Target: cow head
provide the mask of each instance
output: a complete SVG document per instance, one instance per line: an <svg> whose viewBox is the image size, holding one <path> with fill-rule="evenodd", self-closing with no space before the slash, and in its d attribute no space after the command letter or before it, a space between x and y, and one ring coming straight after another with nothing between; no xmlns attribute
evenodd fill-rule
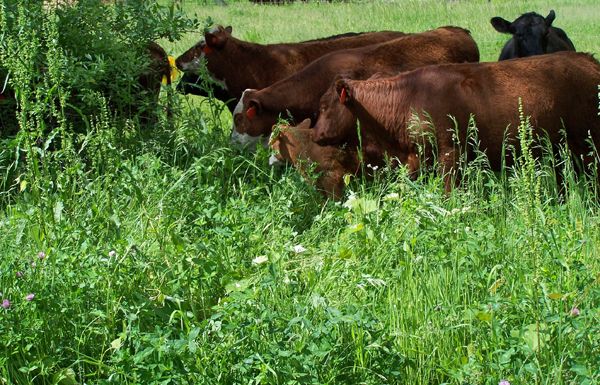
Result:
<svg viewBox="0 0 600 385"><path fill-rule="evenodd" d="M176 64L179 69L185 72L198 72L205 57L209 63L211 57L215 52L223 49L232 33L232 26L225 27L217 26L206 32L201 40L185 52L176 59Z"/></svg>
<svg viewBox="0 0 600 385"><path fill-rule="evenodd" d="M311 119L307 118L297 126L283 125L278 125L276 130L273 134L269 143L274 152L270 160L271 165L289 161L295 164L300 154L309 152L307 148L314 145L312 141Z"/></svg>
<svg viewBox="0 0 600 385"><path fill-rule="evenodd" d="M221 60L219 59L220 53L224 48L231 34L232 30L231 25L225 28L221 26L216 26L204 34L202 39L176 59L176 65L184 74L177 87L177 91L184 94L192 94L202 96L209 96L208 90L202 86L199 76L207 76L209 85L215 85L218 87L213 87L215 96L221 100L229 100L229 96L225 82L222 76L219 76L219 68ZM203 72L202 66L206 64L206 68Z"/></svg>
<svg viewBox="0 0 600 385"><path fill-rule="evenodd" d="M353 102L353 92L351 87L345 79L336 79L327 92L321 97L319 115L317 122L314 128L313 140L320 145L325 145L338 144L344 142L349 139L352 134L356 132L356 118L353 112L349 108Z"/></svg>
<svg viewBox="0 0 600 385"><path fill-rule="evenodd" d="M233 122L231 140L234 144L251 149L258 142L262 142L265 146L268 142L268 136L270 135L272 126L276 123L276 117L264 109L257 90L252 89L248 89L244 91L240 100L233 111Z"/></svg>
<svg viewBox="0 0 600 385"><path fill-rule="evenodd" d="M552 9L546 18L534 12L527 13L522 15L514 21L512 23L500 17L495 17L490 20L491 24L498 32L512 34L514 42L515 57L524 57L546 53L546 50L550 28L555 18L555 13Z"/></svg>

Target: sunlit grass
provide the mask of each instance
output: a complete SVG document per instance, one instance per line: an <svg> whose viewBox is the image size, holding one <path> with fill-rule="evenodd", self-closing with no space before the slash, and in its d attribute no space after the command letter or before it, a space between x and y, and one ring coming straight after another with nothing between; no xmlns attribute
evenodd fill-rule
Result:
<svg viewBox="0 0 600 385"><path fill-rule="evenodd" d="M25 169L3 203L0 213L0 293L11 305L0 309L0 384L427 384L550 384L594 384L600 382L600 259L600 215L597 198L565 164L565 189L558 193L547 158L537 165L527 153L521 158L519 169L496 174L465 164L466 182L447 195L440 177L428 172L411 181L404 170L378 169L374 182L353 178L342 202L327 201L292 169L270 169L266 149L250 155L229 147L230 116L219 104L190 96L175 96L178 106L171 121L164 117L150 130L118 126L108 117L86 143L85 153L64 149L41 151L42 167ZM452 23L471 29L485 60L495 60L505 39L491 28L489 18L499 14L509 19L531 9L546 14L549 6L544 2L430 1L316 3L269 7L230 1L226 8L185 1L184 8L220 23L233 25L236 37L259 42L297 41L349 31L388 29L418 31ZM564 28L579 49L596 52L600 26L596 21L600 5L589 2L552 4L557 14L556 25ZM164 43L171 55L179 55L200 37L196 32L175 43Z"/></svg>

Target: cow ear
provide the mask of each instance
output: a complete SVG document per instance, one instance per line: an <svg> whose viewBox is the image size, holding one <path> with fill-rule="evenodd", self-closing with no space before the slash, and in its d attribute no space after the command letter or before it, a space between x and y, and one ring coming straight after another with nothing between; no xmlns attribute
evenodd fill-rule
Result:
<svg viewBox="0 0 600 385"><path fill-rule="evenodd" d="M259 101L255 99L253 99L248 101L248 108L247 108L245 113L248 120L253 120L256 116L257 114L261 112L261 106Z"/></svg>
<svg viewBox="0 0 600 385"><path fill-rule="evenodd" d="M225 29L225 30L230 36L232 33L232 26L227 26Z"/></svg>
<svg viewBox="0 0 600 385"><path fill-rule="evenodd" d="M340 79L338 80L337 80L335 85L336 89L336 92L339 98L340 103L345 104L348 102L351 97L351 93L348 85L344 79Z"/></svg>
<svg viewBox="0 0 600 385"><path fill-rule="evenodd" d="M547 27L550 27L556 16L554 10L551 10L548 15L545 19L545 23Z"/></svg>
<svg viewBox="0 0 600 385"><path fill-rule="evenodd" d="M512 33L511 28L511 23L508 21L500 17L493 17L490 21L495 30L501 33Z"/></svg>
<svg viewBox="0 0 600 385"><path fill-rule="evenodd" d="M222 29L218 31L213 33L214 32L206 32L204 36L206 45L207 46L214 49L215 48L222 48L225 43L227 39L227 35L222 33Z"/></svg>

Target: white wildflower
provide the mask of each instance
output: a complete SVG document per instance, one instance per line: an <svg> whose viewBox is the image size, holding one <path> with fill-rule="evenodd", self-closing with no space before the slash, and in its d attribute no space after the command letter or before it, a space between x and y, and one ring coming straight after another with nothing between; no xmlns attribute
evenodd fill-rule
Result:
<svg viewBox="0 0 600 385"><path fill-rule="evenodd" d="M294 252L298 254L305 252L307 249L300 244L293 246L293 248Z"/></svg>
<svg viewBox="0 0 600 385"><path fill-rule="evenodd" d="M253 264L258 265L262 264L268 261L268 257L264 255L262 255L253 259L252 262Z"/></svg>

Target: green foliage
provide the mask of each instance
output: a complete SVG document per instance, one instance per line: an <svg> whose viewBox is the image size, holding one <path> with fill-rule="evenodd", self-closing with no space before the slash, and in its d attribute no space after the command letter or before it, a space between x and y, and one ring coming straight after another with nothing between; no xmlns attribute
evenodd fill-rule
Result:
<svg viewBox="0 0 600 385"><path fill-rule="evenodd" d="M600 381L600 265L600 214L593 175L578 175L564 153L533 140L524 110L515 165L493 174L478 147L476 117L471 121L468 141L456 144L469 150L457 171L463 182L451 194L444 194L442 176L427 172L412 181L405 169L371 168L375 180L348 179L348 191L342 202L328 202L292 169L275 170L268 167L268 151L243 154L228 146L230 117L217 102L166 94L153 109L157 117L145 130L127 106L143 63L140 52L147 39L172 38L197 24L174 6L162 7L160 2L125 1L108 4L86 0L73 7L43 8L39 1L2 1L0 56L16 98L19 134L1 132L0 299L11 302L0 309L0 384L382 384L498 384L503 378L514 384L593 384ZM184 9L218 15L217 22L234 17L234 35L283 40L291 35L311 38L352 29L417 29L446 24L457 14L481 38L492 13L506 16L515 3L409 1L402 5L382 3L311 3L262 8L242 1L223 8L183 1ZM504 37L478 39L484 57L496 57ZM575 12L566 4L557 4L562 28ZM330 23L301 24L322 14L334 20ZM572 37L579 47L584 32L575 28ZM169 116L162 106L173 99ZM563 182L557 187L557 167Z"/></svg>

